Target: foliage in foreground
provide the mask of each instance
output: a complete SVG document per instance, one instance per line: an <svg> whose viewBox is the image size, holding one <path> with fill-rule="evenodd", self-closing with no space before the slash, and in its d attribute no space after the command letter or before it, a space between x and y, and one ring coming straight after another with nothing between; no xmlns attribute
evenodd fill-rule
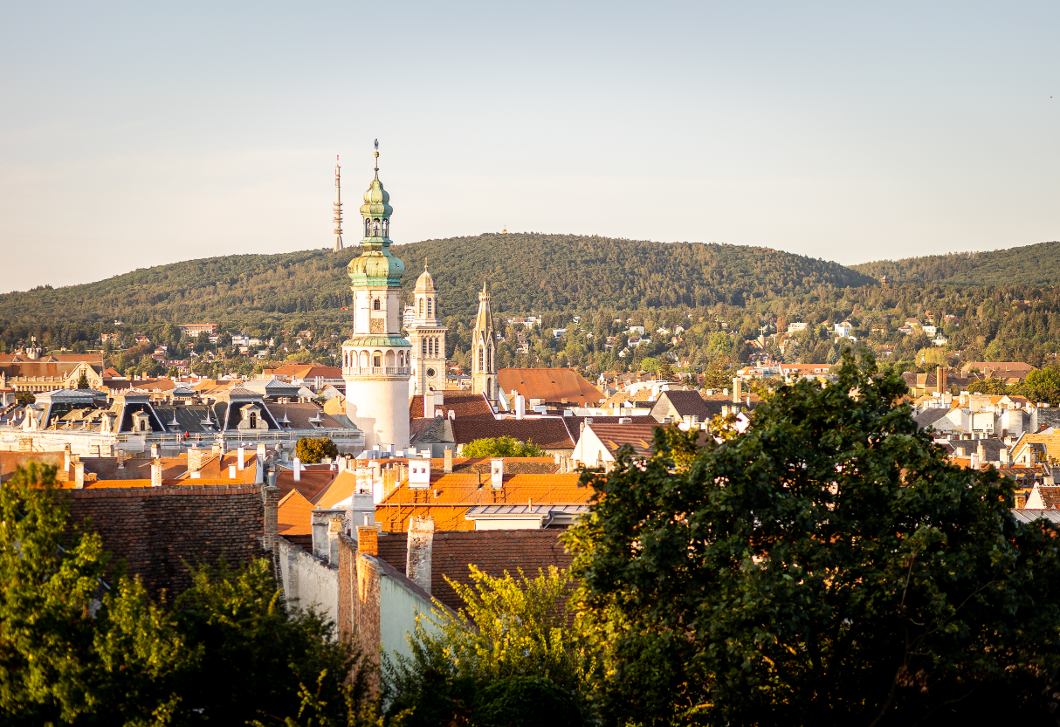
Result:
<svg viewBox="0 0 1060 727"><path fill-rule="evenodd" d="M473 440L465 446L462 455L466 457L540 457L548 456L544 449L532 441L522 442L508 436L493 438L484 438Z"/></svg>
<svg viewBox="0 0 1060 727"><path fill-rule="evenodd" d="M973 473L950 464L897 400L906 390L900 378L857 368L848 357L836 383L823 388L810 381L780 388L758 408L748 430L738 437L716 429L717 438L696 451L694 438L672 429L657 432L654 457L640 467L625 452L611 475L585 474L598 491L592 514L568 534L581 587L574 604L590 637L609 648L603 708L609 722L655 724L911 724L927 717L944 722L992 713L1049 722L1042 696L1055 684L1060 659L1060 560L1055 527L1041 522L1026 528L1011 519L1012 483L993 472Z"/></svg>
<svg viewBox="0 0 1060 727"><path fill-rule="evenodd" d="M672 429L657 433L654 456L642 467L626 451L611 474L586 473L598 494L591 515L567 535L580 588L572 603L589 638L607 652L600 704L606 722L616 724L912 724L924 718L942 724L992 716L1052 725L1046 698L1055 687L1060 655L1060 552L1053 524L1018 525L1009 515L1014 486L994 471L972 472L953 466L913 421L906 405L894 405L906 388L899 377L856 367L848 358L835 384L821 387L810 381L780 388L757 409L748 432L734 437L722 431L698 451L694 438Z"/></svg>
<svg viewBox="0 0 1060 727"><path fill-rule="evenodd" d="M339 452L337 446L330 438L322 437L317 438L301 437L296 444L296 455L302 464L318 464L325 458L333 458L338 456Z"/></svg>
<svg viewBox="0 0 1060 727"><path fill-rule="evenodd" d="M410 638L411 656L398 655L385 666L387 688L391 701L387 711L387 724L404 727L424 727L449 724L502 725L545 725L572 726L585 724L586 705L582 696L589 691L596 663L571 630L568 615L562 605L571 585L570 573L553 568L530 579L523 574L494 578L471 566L471 585L448 581L466 605L458 615L437 612L425 620L419 619L415 635Z"/></svg>
<svg viewBox="0 0 1060 727"><path fill-rule="evenodd" d="M108 588L107 558L98 535L88 532L77 534L64 552L61 546L67 515L67 499L54 488L54 469L33 465L19 472L0 489L0 720L5 725L144 725L243 724L250 720L262 725L350 725L370 723L366 667L360 656L331 638L332 625L317 615L285 611L267 561L260 560L243 569L201 567L194 571L194 585L171 606L150 600L138 580L118 576Z"/></svg>

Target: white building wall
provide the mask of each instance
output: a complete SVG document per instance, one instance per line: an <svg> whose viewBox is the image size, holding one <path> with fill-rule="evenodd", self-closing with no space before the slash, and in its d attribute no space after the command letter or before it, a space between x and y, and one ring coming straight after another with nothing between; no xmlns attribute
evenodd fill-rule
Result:
<svg viewBox="0 0 1060 727"><path fill-rule="evenodd" d="M409 442L409 415L408 378L360 377L346 380L347 416L365 434L365 449L372 449L391 444L398 449L405 449Z"/></svg>
<svg viewBox="0 0 1060 727"><path fill-rule="evenodd" d="M281 575L284 594L288 604L303 610L313 610L328 617L334 624L338 617L338 569L314 557L303 549L279 537L278 544Z"/></svg>
<svg viewBox="0 0 1060 727"><path fill-rule="evenodd" d="M417 614L422 614L421 623L430 633L439 630L428 616L432 609L432 604L403 584L380 573L380 637L384 653L396 652L405 656L411 656L408 640L409 635L414 634Z"/></svg>

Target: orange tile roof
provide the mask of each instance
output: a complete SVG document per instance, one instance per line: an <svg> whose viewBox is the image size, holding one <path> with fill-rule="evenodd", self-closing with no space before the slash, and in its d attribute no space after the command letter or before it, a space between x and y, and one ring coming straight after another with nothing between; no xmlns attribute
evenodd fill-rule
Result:
<svg viewBox="0 0 1060 727"><path fill-rule="evenodd" d="M282 536L301 535L312 535L311 525L313 505L296 490L291 490L279 501L277 515L278 534Z"/></svg>
<svg viewBox="0 0 1060 727"><path fill-rule="evenodd" d="M448 416L448 411L454 411L456 418L492 418L494 414L493 410L483 394L474 394L467 392L443 391L435 393L434 399L436 408L444 412L443 416ZM410 419L424 418L423 395L414 395L410 402Z"/></svg>
<svg viewBox="0 0 1060 727"><path fill-rule="evenodd" d="M335 504L352 496L357 488L357 478L353 471L348 470L341 473L327 486L320 490L312 500L313 504L320 509L331 509Z"/></svg>
<svg viewBox="0 0 1060 727"><path fill-rule="evenodd" d="M337 470L331 470L329 465L303 465L304 469L300 473L300 480L296 483L292 470L286 469L279 469L277 473L276 485L284 496L293 490L297 490L300 494L308 500L314 500L318 494L332 483L338 474Z"/></svg>
<svg viewBox="0 0 1060 727"><path fill-rule="evenodd" d="M549 402L563 402L582 405L595 405L605 398L602 392L573 369L569 368L512 368L498 370L498 386L507 394L514 390L528 399L539 399Z"/></svg>
<svg viewBox="0 0 1060 727"><path fill-rule="evenodd" d="M475 505L533 504L542 505L588 504L592 489L578 486L580 474L524 475L505 475L503 488L495 490L491 487L489 473L480 475L452 474L432 475L430 488L410 489L406 480L376 506L376 520L382 524L384 531L402 531L407 528L408 519L414 515L434 517L437 530L474 530L476 525L464 517L468 509Z"/></svg>

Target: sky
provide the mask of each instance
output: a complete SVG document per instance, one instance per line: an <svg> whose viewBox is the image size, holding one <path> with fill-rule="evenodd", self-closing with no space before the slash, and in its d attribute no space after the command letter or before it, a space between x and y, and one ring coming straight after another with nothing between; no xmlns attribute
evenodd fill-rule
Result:
<svg viewBox="0 0 1060 727"><path fill-rule="evenodd" d="M395 208L390 236L396 243L509 230L764 246L847 264L965 250L988 250L1060 239L1060 4L1053 2L534 2L193 2L0 2L0 292L91 282L139 268L202 257L331 247L335 156L341 155L348 245L357 243L357 207L372 175L372 141L380 139L380 175Z"/></svg>

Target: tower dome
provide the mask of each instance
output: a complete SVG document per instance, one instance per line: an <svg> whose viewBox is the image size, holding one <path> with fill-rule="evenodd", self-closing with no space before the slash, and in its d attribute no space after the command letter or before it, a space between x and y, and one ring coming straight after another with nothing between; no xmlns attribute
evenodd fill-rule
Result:
<svg viewBox="0 0 1060 727"><path fill-rule="evenodd" d="M436 292L436 289L433 278L428 271L426 264L424 270L415 283L414 293L421 293Z"/></svg>
<svg viewBox="0 0 1060 727"><path fill-rule="evenodd" d="M376 169L376 175L363 197L364 203L360 208L360 212L364 217L381 218L387 218L392 214L393 210L389 203L389 194L384 188L382 183L378 177L378 169Z"/></svg>

